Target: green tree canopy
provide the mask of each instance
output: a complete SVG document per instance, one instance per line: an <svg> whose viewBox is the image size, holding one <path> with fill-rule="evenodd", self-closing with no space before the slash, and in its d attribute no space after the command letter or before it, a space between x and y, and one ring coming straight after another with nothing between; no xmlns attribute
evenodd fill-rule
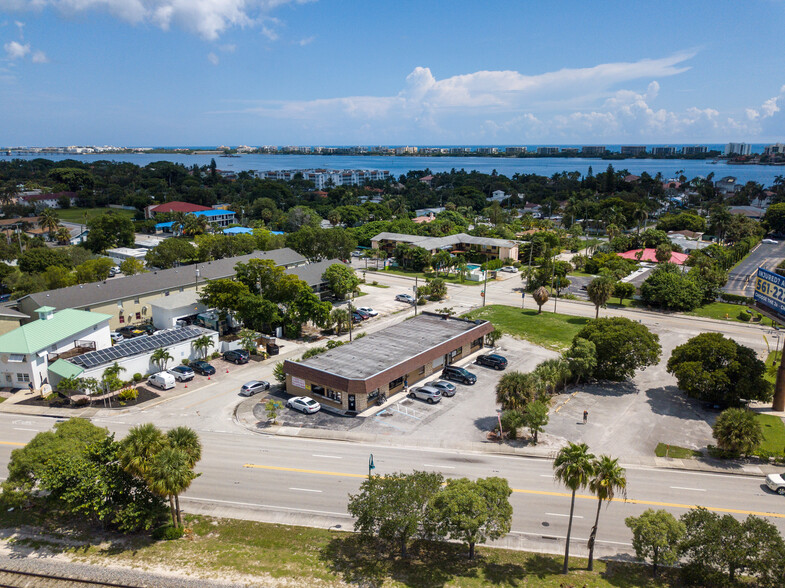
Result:
<svg viewBox="0 0 785 588"><path fill-rule="evenodd" d="M474 559L476 544L502 537L510 531L513 510L508 498L512 492L506 479L493 477L472 481L466 478L448 480L446 487L433 497L429 517L435 535L463 542L469 549L469 558Z"/></svg>
<svg viewBox="0 0 785 588"><path fill-rule="evenodd" d="M330 289L338 299L344 299L346 295L354 292L360 284L360 280L353 269L345 264L336 263L329 266L322 275L322 279L328 283Z"/></svg>
<svg viewBox="0 0 785 588"><path fill-rule="evenodd" d="M110 211L87 220L87 226L89 231L84 247L95 253L101 253L111 248L118 247L132 247L135 239L133 222L128 216Z"/></svg>
<svg viewBox="0 0 785 588"><path fill-rule="evenodd" d="M678 551L679 543L684 533L684 525L677 520L673 515L662 509L656 511L648 509L638 517L626 517L625 522L626 526L632 531L633 537L632 541L636 556L640 560L650 560L653 567L653 576L657 576L658 568L661 564L670 565L678 561Z"/></svg>
<svg viewBox="0 0 785 588"><path fill-rule="evenodd" d="M621 381L632 377L635 371L657 363L660 359L661 349L658 336L652 333L642 324L623 317L594 319L581 329L573 341L579 338L592 342L596 347L597 365L593 374L596 378L617 381Z"/></svg>
<svg viewBox="0 0 785 588"><path fill-rule="evenodd" d="M646 303L659 308L670 310L688 311L696 308L702 303L704 294L699 284L687 274L682 273L675 264L665 263L656 268L641 286L641 297Z"/></svg>
<svg viewBox="0 0 785 588"><path fill-rule="evenodd" d="M61 249L56 249L45 247L36 247L25 251L18 257L18 266L21 271L29 274L44 272L49 266L58 266L69 270L73 268L73 264L67 252Z"/></svg>
<svg viewBox="0 0 785 588"><path fill-rule="evenodd" d="M765 379L765 365L751 348L741 345L719 333L703 333L692 338L674 349L667 363L667 371L676 377L680 388L689 396L701 400L722 403L737 407L742 399L768 401L772 395L772 384Z"/></svg>
<svg viewBox="0 0 785 588"><path fill-rule="evenodd" d="M164 240L156 246L148 251L145 257L147 265L154 268L167 269L174 267L179 264L184 265L192 263L197 259L197 250L189 241L183 238L172 237Z"/></svg>
<svg viewBox="0 0 785 588"><path fill-rule="evenodd" d="M402 557L406 556L408 543L412 538L423 534L427 508L432 498L439 492L443 479L442 474L430 472L415 471L410 474L394 473L383 476L373 476L362 483L358 494L350 496L348 512L357 519L354 526L355 531L367 536L375 536L398 547Z"/></svg>

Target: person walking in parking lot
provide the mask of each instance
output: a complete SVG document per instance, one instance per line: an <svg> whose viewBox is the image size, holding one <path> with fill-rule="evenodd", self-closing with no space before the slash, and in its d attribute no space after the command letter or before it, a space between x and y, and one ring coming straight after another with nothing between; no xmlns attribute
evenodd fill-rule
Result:
<svg viewBox="0 0 785 588"><path fill-rule="evenodd" d="M584 410L583 415L583 421L584 425L587 424L588 416L588 411L586 410Z"/></svg>

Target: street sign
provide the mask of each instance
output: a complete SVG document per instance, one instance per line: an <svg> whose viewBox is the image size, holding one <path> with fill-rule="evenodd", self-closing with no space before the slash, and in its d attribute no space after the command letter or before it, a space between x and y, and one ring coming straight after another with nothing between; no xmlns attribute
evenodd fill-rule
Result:
<svg viewBox="0 0 785 588"><path fill-rule="evenodd" d="M755 283L754 300L779 314L785 315L785 277L759 267L757 271L757 275Z"/></svg>

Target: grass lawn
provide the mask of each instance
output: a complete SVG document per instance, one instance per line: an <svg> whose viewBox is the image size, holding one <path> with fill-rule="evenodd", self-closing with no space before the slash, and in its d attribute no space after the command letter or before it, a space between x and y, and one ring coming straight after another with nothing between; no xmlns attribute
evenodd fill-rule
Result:
<svg viewBox="0 0 785 588"><path fill-rule="evenodd" d="M738 318L739 313L745 313L749 308L745 305L741 305L722 302L714 302L684 314L721 320L729 320L737 322L751 322L749 321L744 321ZM769 324L771 320L764 318L762 324Z"/></svg>
<svg viewBox="0 0 785 588"><path fill-rule="evenodd" d="M665 457L681 459L698 457L702 457L702 452L699 451L672 445L668 445L664 443L659 443L655 450L655 455L658 457Z"/></svg>
<svg viewBox="0 0 785 588"><path fill-rule="evenodd" d="M560 575L562 556L478 547L475 560L467 560L465 546L447 543L414 543L407 559L398 558L395 547L381 546L352 533L200 516L186 518L192 533L180 540L153 542L145 538L114 542L94 539L83 545L60 546L53 542L35 540L18 542L69 554L76 560L105 565L125 565L142 568L147 567L182 568L179 572L193 578L208 577L242 581L253 576L254 583L272 586L325 586L348 585L403 587L435 586L474 587L493 585L513 587L532 586L555 588L566 586L617 587L667 587L676 585L674 572L664 571L664 578L654 581L647 566L618 562L595 561L595 572L585 572L586 560L572 557L569 575Z"/></svg>
<svg viewBox="0 0 785 588"><path fill-rule="evenodd" d="M477 282L468 280L460 281L460 277L454 273L446 277L442 272L438 276L432 272L417 272L406 270L388 268L388 269L379 271L379 273L383 273L392 274L410 277L412 278L417 277L424 280L438 277L444 279L446 283L466 285L480 285L484 282Z"/></svg>
<svg viewBox="0 0 785 588"><path fill-rule="evenodd" d="M379 288L390 288L390 286L376 283L368 282L367 282L363 285Z"/></svg>
<svg viewBox="0 0 785 588"><path fill-rule="evenodd" d="M760 449L771 453L782 454L785 449L785 425L780 417L772 415L760 414L756 414L756 418L761 426L763 434L763 440L759 448Z"/></svg>
<svg viewBox="0 0 785 588"><path fill-rule="evenodd" d="M567 277L582 277L593 278L598 277L594 274L592 274L580 271L573 271L569 273Z"/></svg>
<svg viewBox="0 0 785 588"><path fill-rule="evenodd" d="M545 311L539 315L536 309L522 309L510 306L490 305L464 315L473 319L479 318L489 320L499 331L524 339L541 346L557 350L561 350L569 347L576 333L591 319L559 314ZM525 302L530 305L535 305L530 295Z"/></svg>
<svg viewBox="0 0 785 588"><path fill-rule="evenodd" d="M79 208L59 209L56 211L61 221L76 223L83 223L86 212L88 220L94 217L110 211L116 214L123 215L133 219L137 212L128 210L104 208Z"/></svg>

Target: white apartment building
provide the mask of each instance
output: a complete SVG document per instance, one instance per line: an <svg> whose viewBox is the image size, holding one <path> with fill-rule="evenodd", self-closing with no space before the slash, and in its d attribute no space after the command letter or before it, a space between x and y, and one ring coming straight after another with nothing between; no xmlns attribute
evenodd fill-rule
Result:
<svg viewBox="0 0 785 588"><path fill-rule="evenodd" d="M724 151L724 155L727 156L734 155L747 156L751 154L751 145L744 143L734 143L732 142L727 144Z"/></svg>
<svg viewBox="0 0 785 588"><path fill-rule="evenodd" d="M386 180L390 175L388 170L340 170L313 169L309 170L276 170L255 172L256 178L289 181L293 179L297 173L302 174L303 179L312 181L318 190L333 186L361 186L371 181Z"/></svg>

